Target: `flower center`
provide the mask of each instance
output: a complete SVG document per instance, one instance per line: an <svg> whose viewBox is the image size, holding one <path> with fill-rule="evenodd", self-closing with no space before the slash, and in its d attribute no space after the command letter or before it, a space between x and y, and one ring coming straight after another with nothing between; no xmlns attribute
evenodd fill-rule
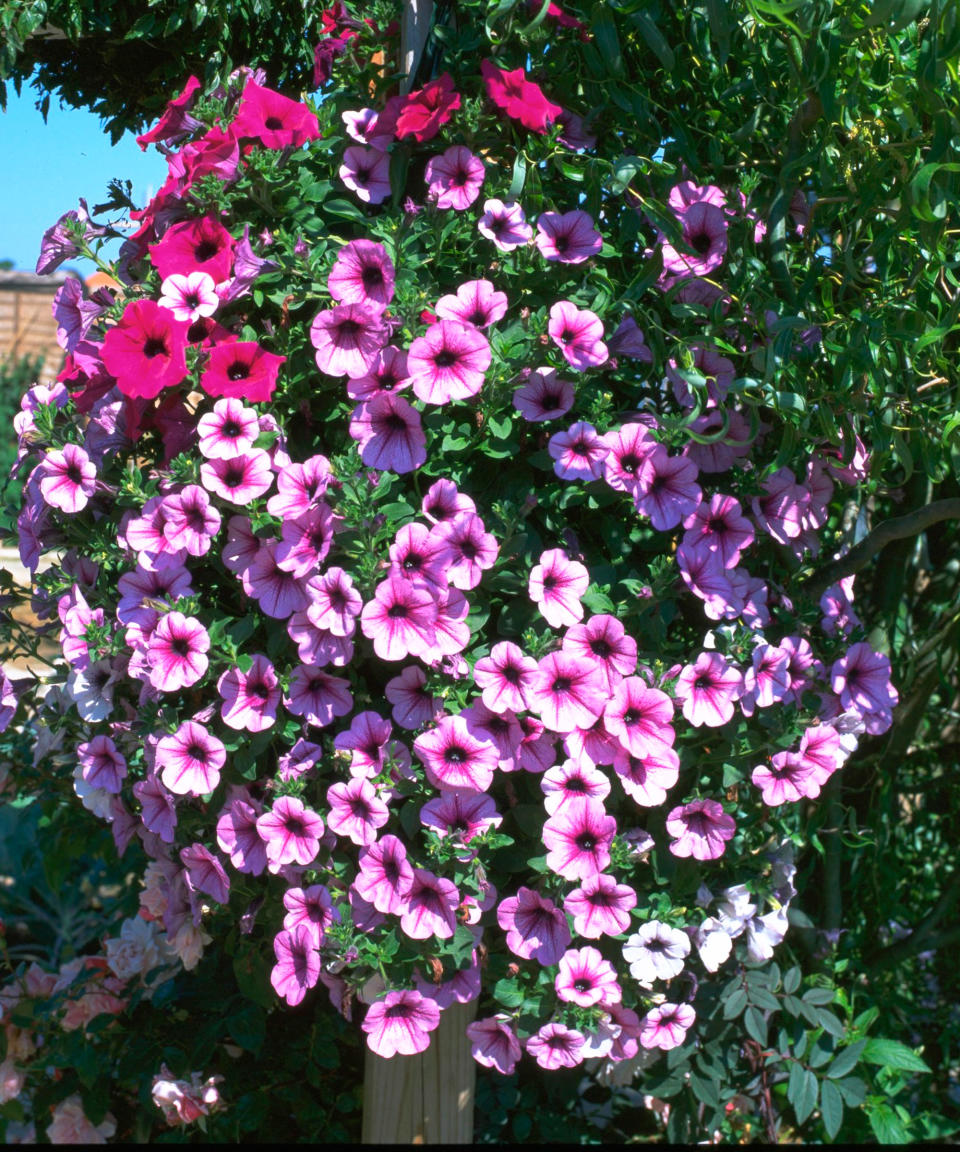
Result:
<svg viewBox="0 0 960 1152"><path fill-rule="evenodd" d="M196 246L194 250L194 257L198 263L202 263L211 259L217 255L219 251L218 245L213 241L209 239L202 239Z"/></svg>
<svg viewBox="0 0 960 1152"><path fill-rule="evenodd" d="M151 336L145 342L143 346L143 352L144 356L151 359L157 356L165 355L169 355L166 344L163 338L158 336Z"/></svg>
<svg viewBox="0 0 960 1152"><path fill-rule="evenodd" d="M248 378L250 374L250 365L240 360L233 362L227 369L226 374L229 380L236 381Z"/></svg>
<svg viewBox="0 0 960 1152"><path fill-rule="evenodd" d="M590 832L583 832L576 838L575 843L577 847L583 851L592 851L596 846L596 839Z"/></svg>
<svg viewBox="0 0 960 1152"><path fill-rule="evenodd" d="M271 131L277 131L283 129L283 123L277 116L268 116L264 122L264 127Z"/></svg>

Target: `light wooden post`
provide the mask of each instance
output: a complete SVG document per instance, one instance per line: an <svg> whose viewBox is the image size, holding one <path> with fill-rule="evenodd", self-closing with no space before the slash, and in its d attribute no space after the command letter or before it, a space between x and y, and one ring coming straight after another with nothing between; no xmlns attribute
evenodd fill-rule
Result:
<svg viewBox="0 0 960 1152"><path fill-rule="evenodd" d="M400 68L406 75L400 86L401 93L406 94L411 90L416 69L424 50L433 18L434 0L406 0L401 21L401 43Z"/></svg>
<svg viewBox="0 0 960 1152"><path fill-rule="evenodd" d="M471 1144L473 1140L473 1113L476 1067L465 1031L475 1014L476 1002L464 1005L455 1004L442 1012L440 1023L431 1036L431 1044L425 1053L414 1056L379 1057L367 1050L365 1063L362 1132L362 1144Z"/></svg>

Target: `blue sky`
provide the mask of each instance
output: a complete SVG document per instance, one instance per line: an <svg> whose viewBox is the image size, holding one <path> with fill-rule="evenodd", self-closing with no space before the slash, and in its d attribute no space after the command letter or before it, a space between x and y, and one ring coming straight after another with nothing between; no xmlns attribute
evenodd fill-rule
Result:
<svg viewBox="0 0 960 1152"><path fill-rule="evenodd" d="M0 180L0 259L11 259L18 270L34 271L42 234L64 212L77 208L80 196L86 198L90 207L105 200L108 180L115 177L131 180L135 202L144 204L166 178L166 163L155 147L142 154L131 133L114 146L101 128L98 116L85 111L60 108L53 99L46 124L34 106L37 93L25 86L20 97L8 86L8 110L0 115L0 143L5 162L3 176ZM94 270L78 261L74 264L85 272Z"/></svg>

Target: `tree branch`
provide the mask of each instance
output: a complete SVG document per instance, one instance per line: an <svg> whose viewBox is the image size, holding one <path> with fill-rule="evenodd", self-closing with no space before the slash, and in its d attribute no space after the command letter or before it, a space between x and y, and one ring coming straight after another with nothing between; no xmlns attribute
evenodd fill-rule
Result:
<svg viewBox="0 0 960 1152"><path fill-rule="evenodd" d="M845 576L856 573L866 567L875 555L890 543L920 534L937 522L947 519L960 519L960 497L935 501L902 516L885 520L875 528L858 544L845 555L827 565L808 579L805 585L807 591L814 596L818 596L830 586Z"/></svg>

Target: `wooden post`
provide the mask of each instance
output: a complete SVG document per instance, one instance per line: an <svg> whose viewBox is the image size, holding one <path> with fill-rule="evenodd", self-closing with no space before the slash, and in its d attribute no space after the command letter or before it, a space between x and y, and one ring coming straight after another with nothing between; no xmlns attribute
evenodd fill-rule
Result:
<svg viewBox="0 0 960 1152"><path fill-rule="evenodd" d="M406 75L400 86L401 93L406 94L411 90L416 69L422 56L433 18L434 0L406 0L401 21L401 43L400 68Z"/></svg>
<svg viewBox="0 0 960 1152"><path fill-rule="evenodd" d="M442 1012L439 1026L431 1035L431 1044L425 1053L414 1056L379 1057L367 1050L365 1063L362 1144L471 1144L473 1140L473 1113L476 1067L465 1031L475 1014L476 1002L464 1005L455 1004Z"/></svg>

